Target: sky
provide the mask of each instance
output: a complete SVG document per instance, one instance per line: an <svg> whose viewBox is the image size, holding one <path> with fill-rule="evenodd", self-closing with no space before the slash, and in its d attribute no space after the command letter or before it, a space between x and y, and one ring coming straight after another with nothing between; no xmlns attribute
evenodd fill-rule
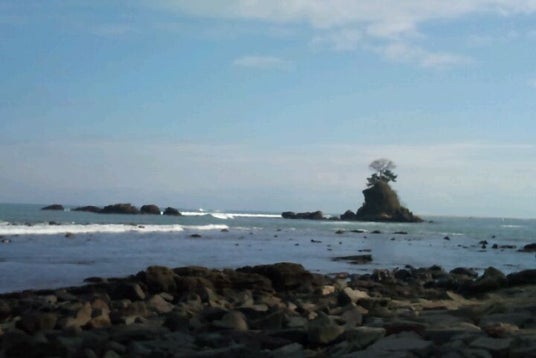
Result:
<svg viewBox="0 0 536 358"><path fill-rule="evenodd" d="M393 184L403 204L416 214L536 218L536 0L406 0L361 1L355 0L209 0L50 1L0 0L0 202L81 205L102 205L118 202L207 209L278 211L320 210L331 214L361 206L370 161L385 157L396 163L397 182Z"/></svg>

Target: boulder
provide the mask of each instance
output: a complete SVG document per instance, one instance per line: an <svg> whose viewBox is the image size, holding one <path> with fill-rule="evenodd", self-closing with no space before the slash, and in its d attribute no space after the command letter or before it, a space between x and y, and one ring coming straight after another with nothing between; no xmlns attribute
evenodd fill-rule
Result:
<svg viewBox="0 0 536 358"><path fill-rule="evenodd" d="M176 209L172 207L168 207L164 210L163 215L176 216L182 216L182 214Z"/></svg>
<svg viewBox="0 0 536 358"><path fill-rule="evenodd" d="M471 293L482 293L494 290L501 288L506 287L508 283L506 276L500 271L493 267L488 267L485 271L483 275L479 277L475 280L467 283L462 286L462 290L465 290Z"/></svg>
<svg viewBox="0 0 536 358"><path fill-rule="evenodd" d="M139 210L136 207L129 203L117 203L119 204L108 205L103 208L100 212L100 213L107 214L139 214Z"/></svg>
<svg viewBox="0 0 536 358"><path fill-rule="evenodd" d="M102 209L99 207L89 205L91 206L84 206L73 209L73 211L89 212L96 213L100 213Z"/></svg>
<svg viewBox="0 0 536 358"><path fill-rule="evenodd" d="M59 211L63 211L64 209L64 207L62 205L58 204L51 204L53 205L46 206L40 209L43 210L48 210Z"/></svg>
<svg viewBox="0 0 536 358"><path fill-rule="evenodd" d="M177 276L170 268L162 266L149 266L146 270L139 273L139 274L136 276L144 281L151 292L159 293L162 292L175 292L177 288L176 280Z"/></svg>
<svg viewBox="0 0 536 358"><path fill-rule="evenodd" d="M507 274L507 278L509 286L524 285L532 284L536 284L536 269L529 269L518 272L512 273L508 275Z"/></svg>
<svg viewBox="0 0 536 358"><path fill-rule="evenodd" d="M141 214L147 214L156 215L160 215L161 213L160 208L156 205L152 204L149 204L141 206L140 211Z"/></svg>
<svg viewBox="0 0 536 358"><path fill-rule="evenodd" d="M304 268L301 264L283 262L270 265L261 265L250 267L249 266L237 269L238 272L255 273L268 277L272 283L272 285L277 291L296 289L302 287L309 287L312 285L313 275Z"/></svg>

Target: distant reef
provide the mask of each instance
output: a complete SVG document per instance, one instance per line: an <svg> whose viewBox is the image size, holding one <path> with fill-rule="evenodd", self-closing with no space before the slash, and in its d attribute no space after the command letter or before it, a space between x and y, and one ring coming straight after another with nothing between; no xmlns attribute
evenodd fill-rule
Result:
<svg viewBox="0 0 536 358"><path fill-rule="evenodd" d="M149 204L143 205L139 208L129 203L117 203L101 207L90 205L77 207L70 210L81 212L88 212L100 214L129 214L133 215L142 214L156 215L181 216L182 214L176 209L172 207L167 207L163 213L157 205L153 204ZM64 210L64 206L57 204L52 204L41 209L44 210Z"/></svg>
<svg viewBox="0 0 536 358"><path fill-rule="evenodd" d="M46 206L42 208L40 209L42 210L63 211L64 209L64 207L62 205L58 204L54 204Z"/></svg>

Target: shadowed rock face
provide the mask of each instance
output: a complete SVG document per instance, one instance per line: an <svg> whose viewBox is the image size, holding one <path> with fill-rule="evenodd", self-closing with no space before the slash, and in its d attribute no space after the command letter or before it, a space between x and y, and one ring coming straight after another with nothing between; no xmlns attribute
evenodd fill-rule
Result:
<svg viewBox="0 0 536 358"><path fill-rule="evenodd" d="M359 209L356 214L356 220L379 221L406 222L421 222L422 220L406 208L401 206L396 192L386 183L380 181L373 186L364 190L363 193L365 200L364 204Z"/></svg>

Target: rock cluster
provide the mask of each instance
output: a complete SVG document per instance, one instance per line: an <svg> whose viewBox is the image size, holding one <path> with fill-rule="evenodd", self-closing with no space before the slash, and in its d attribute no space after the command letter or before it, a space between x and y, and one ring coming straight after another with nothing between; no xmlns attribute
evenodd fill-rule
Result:
<svg viewBox="0 0 536 358"><path fill-rule="evenodd" d="M438 266L422 269L408 267L396 270L378 270L371 274L324 276L308 272L300 264L280 263L241 268L236 270L214 270L202 267L169 268L160 266L152 266L137 274L123 279L91 278L86 286L54 290L28 291L0 296L0 356L127 357L417 357L439 356L460 357L536 357L536 269L506 276L491 267L478 278L473 270L461 268L446 272Z"/></svg>
<svg viewBox="0 0 536 358"><path fill-rule="evenodd" d="M150 204L142 205L139 209L135 206L129 203L118 203L116 204L108 205L102 208L97 206L83 206L72 209L74 211L90 212L94 213L105 214L138 214L161 215L159 214L174 216L181 216L182 214L176 209L171 207L167 207L162 214L159 207L154 204Z"/></svg>

